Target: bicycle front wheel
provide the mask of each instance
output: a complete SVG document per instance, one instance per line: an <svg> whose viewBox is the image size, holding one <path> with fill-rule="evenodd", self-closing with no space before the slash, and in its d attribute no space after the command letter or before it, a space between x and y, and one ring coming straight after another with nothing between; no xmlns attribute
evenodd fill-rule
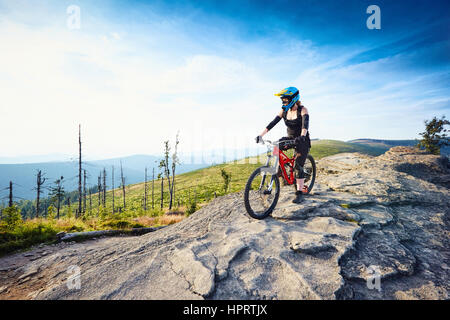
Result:
<svg viewBox="0 0 450 320"><path fill-rule="evenodd" d="M245 188L244 197L245 208L250 216L256 219L263 219L269 215L274 209L278 200L280 192L280 183L277 174L271 174L267 172L267 168L261 167L253 172L250 176Z"/></svg>

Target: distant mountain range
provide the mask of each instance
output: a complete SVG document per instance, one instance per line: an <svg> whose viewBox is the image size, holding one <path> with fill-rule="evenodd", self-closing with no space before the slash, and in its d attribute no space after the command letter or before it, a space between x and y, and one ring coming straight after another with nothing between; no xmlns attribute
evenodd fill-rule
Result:
<svg viewBox="0 0 450 320"><path fill-rule="evenodd" d="M413 146L417 144L419 140L388 140L370 139L364 138L366 139L356 139L347 141L347 142L354 143L377 146L380 147L384 146L388 148L390 148L394 146Z"/></svg>
<svg viewBox="0 0 450 320"><path fill-rule="evenodd" d="M415 146L420 141L418 140L390 140L370 139L353 139L355 140L350 140L346 142L352 143L369 146L380 148L385 148L386 151L391 148L395 146ZM445 146L441 147L441 154L444 155L450 155L450 146Z"/></svg>
<svg viewBox="0 0 450 320"><path fill-rule="evenodd" d="M16 164L0 164L0 202L7 202L9 181L13 181L13 193L14 201L22 199L35 199L36 191L32 189L36 187L36 175L39 169L47 179L44 186L48 187L52 185L55 180L63 176L63 185L66 191L72 191L78 188L78 161L61 161L57 162L24 163ZM82 168L87 170L87 187L91 187L97 185L99 173L105 168L106 172L106 182L108 189L112 187L112 165L114 169L115 188L120 185L120 162L121 160L126 184L133 184L145 181L145 167L147 167L148 173L148 180L152 180L152 169L155 168L155 179L159 171L158 166L161 157L146 155L134 155L126 157L83 162ZM177 166L176 173L184 173L211 165L207 163L193 164L185 164L183 163ZM48 189L44 189L43 198L49 193Z"/></svg>

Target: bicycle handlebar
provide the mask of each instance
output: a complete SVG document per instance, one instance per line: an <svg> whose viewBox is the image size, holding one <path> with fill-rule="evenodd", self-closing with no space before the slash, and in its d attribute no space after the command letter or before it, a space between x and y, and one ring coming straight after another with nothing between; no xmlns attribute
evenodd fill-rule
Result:
<svg viewBox="0 0 450 320"><path fill-rule="evenodd" d="M269 140L264 140L262 137L260 138L261 144L279 145L281 141L281 143L287 143L285 144L291 143L295 143L295 139L285 140L279 140L273 141L273 142Z"/></svg>

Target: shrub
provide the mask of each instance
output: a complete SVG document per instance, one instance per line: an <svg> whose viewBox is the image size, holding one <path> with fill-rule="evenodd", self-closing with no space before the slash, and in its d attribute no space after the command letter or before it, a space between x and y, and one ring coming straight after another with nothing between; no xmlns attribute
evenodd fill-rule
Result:
<svg viewBox="0 0 450 320"><path fill-rule="evenodd" d="M106 227L118 229L122 229L131 228L134 224L126 220L114 220L103 223L102 227Z"/></svg>
<svg viewBox="0 0 450 320"><path fill-rule="evenodd" d="M21 225L23 221L22 217L16 205L12 205L14 206L3 209L3 216L2 220L7 230L13 230L17 227Z"/></svg>
<svg viewBox="0 0 450 320"><path fill-rule="evenodd" d="M54 210L56 210L54 206L50 205L47 210L47 218L52 221L56 216L56 211Z"/></svg>
<svg viewBox="0 0 450 320"><path fill-rule="evenodd" d="M40 220L30 221L16 225L15 229L0 233L0 256L14 251L20 249L26 248L39 243L53 241L58 230L50 223L45 223Z"/></svg>
<svg viewBox="0 0 450 320"><path fill-rule="evenodd" d="M429 152L433 154L439 155L441 146L445 146L450 145L449 139L446 134L448 130L444 128L446 125L450 125L450 121L446 120L444 115L442 118L438 119L435 117L429 121L425 120L425 131L419 134L424 138L416 145L420 148L425 148ZM445 133L441 134L442 130Z"/></svg>
<svg viewBox="0 0 450 320"><path fill-rule="evenodd" d="M106 209L102 206L100 206L98 210L99 210L99 214L98 215L100 219L100 220L104 220L108 218L108 213Z"/></svg>
<svg viewBox="0 0 450 320"><path fill-rule="evenodd" d="M69 219L73 218L74 216L73 211L71 207L69 207L67 211L66 217Z"/></svg>
<svg viewBox="0 0 450 320"><path fill-rule="evenodd" d="M226 193L228 189L229 184L231 179L231 173L229 173L224 169L222 167L221 172L221 173L223 180L223 187L224 193Z"/></svg>
<svg viewBox="0 0 450 320"><path fill-rule="evenodd" d="M190 205L186 212L186 213L188 216L195 212L197 209L197 204L194 200Z"/></svg>

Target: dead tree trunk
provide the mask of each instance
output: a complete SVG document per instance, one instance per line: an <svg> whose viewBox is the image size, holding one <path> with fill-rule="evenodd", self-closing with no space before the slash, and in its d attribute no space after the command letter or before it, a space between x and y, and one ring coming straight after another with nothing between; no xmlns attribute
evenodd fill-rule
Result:
<svg viewBox="0 0 450 320"><path fill-rule="evenodd" d="M57 219L61 218L60 217L60 216L61 198L63 197L63 193L61 184L63 179L62 175L60 180L57 180L57 188L56 192L57 200Z"/></svg>
<svg viewBox="0 0 450 320"><path fill-rule="evenodd" d="M89 189L89 213L91 216L92 212L92 191L90 187Z"/></svg>
<svg viewBox="0 0 450 320"><path fill-rule="evenodd" d="M154 209L154 167L153 169L152 184L152 209Z"/></svg>
<svg viewBox="0 0 450 320"><path fill-rule="evenodd" d="M86 211L86 195L87 197L86 190L86 170L83 170L84 174L83 187L83 213L87 212Z"/></svg>
<svg viewBox="0 0 450 320"><path fill-rule="evenodd" d="M103 172L103 207L107 208L106 207L106 170L104 167Z"/></svg>
<svg viewBox="0 0 450 320"><path fill-rule="evenodd" d="M9 207L12 207L13 205L13 185L12 181L10 181L9 186Z"/></svg>
<svg viewBox="0 0 450 320"><path fill-rule="evenodd" d="M165 176L161 175L161 201L160 199L161 205L161 209L163 209L163 195L164 181L163 183L164 179L164 177Z"/></svg>
<svg viewBox="0 0 450 320"><path fill-rule="evenodd" d="M81 151L81 124L79 124L79 183L78 187L79 197L79 202L77 216L82 212L82 167L81 162L82 164Z"/></svg>
<svg viewBox="0 0 450 320"><path fill-rule="evenodd" d="M174 152L172 156L172 181L170 193L171 194L170 199L169 209L173 208L172 207L173 199L175 199L175 174L176 166L179 162L179 160L177 154L177 147L179 143L179 132L177 132L175 144L175 148Z"/></svg>
<svg viewBox="0 0 450 320"><path fill-rule="evenodd" d="M47 178L42 177L42 173L41 170L38 170L37 177L37 189L36 187L37 192L36 207L36 215L37 219L39 217L40 201L40 194L42 193L41 188L41 187L44 183L46 179Z"/></svg>
<svg viewBox="0 0 450 320"><path fill-rule="evenodd" d="M144 211L147 211L147 167L145 167L145 175L144 192L144 201L143 205L144 207Z"/></svg>
<svg viewBox="0 0 450 320"><path fill-rule="evenodd" d="M114 187L114 166L112 166L112 211L114 214L115 210L115 205L114 201L115 196Z"/></svg>
<svg viewBox="0 0 450 320"><path fill-rule="evenodd" d="M100 174L98 177L98 214L100 210L101 198L101 187L102 189L101 182L101 171Z"/></svg>
<svg viewBox="0 0 450 320"><path fill-rule="evenodd" d="M122 162L120 162L121 168L121 180L122 184L123 198L123 207L125 211L126 205L126 198L125 181L125 177L123 175L123 171Z"/></svg>

